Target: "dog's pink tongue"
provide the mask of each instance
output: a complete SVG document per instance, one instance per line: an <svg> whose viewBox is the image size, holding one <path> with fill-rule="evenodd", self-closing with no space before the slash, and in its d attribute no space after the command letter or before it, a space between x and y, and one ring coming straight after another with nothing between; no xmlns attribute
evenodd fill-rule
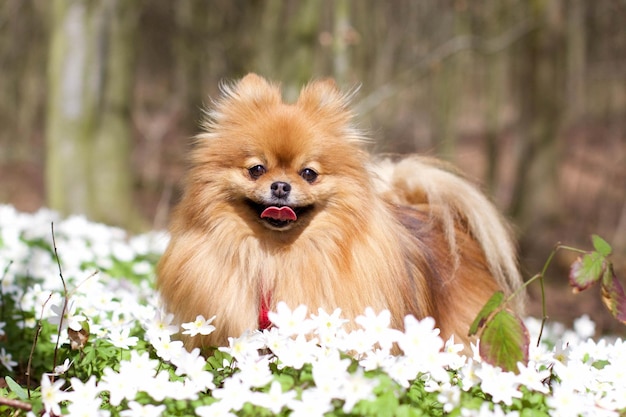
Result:
<svg viewBox="0 0 626 417"><path fill-rule="evenodd" d="M264 210L261 214L261 218L270 218L281 221L286 221L290 220L293 221L297 220L297 216L293 209L287 206L278 207L274 206L270 206Z"/></svg>

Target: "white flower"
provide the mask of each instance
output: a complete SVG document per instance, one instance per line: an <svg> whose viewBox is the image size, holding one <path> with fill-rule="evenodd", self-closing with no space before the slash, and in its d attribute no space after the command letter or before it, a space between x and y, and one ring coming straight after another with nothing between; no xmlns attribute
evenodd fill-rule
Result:
<svg viewBox="0 0 626 417"><path fill-rule="evenodd" d="M311 320L314 331L319 337L320 343L325 346L336 346L337 340L337 333L342 329L344 324L349 321L341 318L341 309L339 308L335 309L331 315L327 314L322 308L318 308L318 316L313 315Z"/></svg>
<svg viewBox="0 0 626 417"><path fill-rule="evenodd" d="M278 381L274 381L271 385L270 389L267 393L263 392L255 392L249 401L254 404L271 410L274 414L278 414L291 400L295 398L296 392L292 390L285 392L282 391L281 385Z"/></svg>
<svg viewBox="0 0 626 417"><path fill-rule="evenodd" d="M138 275L146 275L150 274L153 270L153 266L148 262L146 261L142 261L140 262L134 263L132 267L133 273L137 274Z"/></svg>
<svg viewBox="0 0 626 417"><path fill-rule="evenodd" d="M66 358L63 364L55 366L52 375L56 376L61 375L67 372L72 364L74 362L70 362L69 358Z"/></svg>
<svg viewBox="0 0 626 417"><path fill-rule="evenodd" d="M168 336L164 338L160 338L154 339L150 341L153 346L156 350L158 356L165 361L170 361L178 356L182 354L185 349L182 341L171 341Z"/></svg>
<svg viewBox="0 0 626 417"><path fill-rule="evenodd" d="M393 343L397 341L398 337L401 333L399 331L389 328L391 320L391 314L389 310L383 310L377 315L371 307L367 307L363 315L356 317L355 321L364 329L366 334L370 339L370 344L373 345L377 343L385 350L389 350Z"/></svg>
<svg viewBox="0 0 626 417"><path fill-rule="evenodd" d="M207 320L201 315L198 315L194 321L188 323L184 323L180 326L186 330L181 333L192 336L195 336L199 334L203 335L207 335L213 332L215 328L211 323L216 317L216 315Z"/></svg>
<svg viewBox="0 0 626 417"><path fill-rule="evenodd" d="M378 385L378 380L368 378L364 376L364 371L360 368L353 374L350 374L346 380L341 390L341 396L344 400L344 404L342 408L345 413L350 413L357 402L364 400L370 400L374 398L373 393L374 388Z"/></svg>
<svg viewBox="0 0 626 417"><path fill-rule="evenodd" d="M17 362L12 360L12 356L9 352L8 354L3 346L0 350L0 363L8 370L12 372L13 371L13 367L18 365L18 363Z"/></svg>
<svg viewBox="0 0 626 417"><path fill-rule="evenodd" d="M519 373L517 377L519 383L531 390L547 394L549 390L546 383L550 377L550 371L546 369L539 371L536 364L530 361L526 367L522 362L518 362Z"/></svg>
<svg viewBox="0 0 626 417"><path fill-rule="evenodd" d="M159 363L157 360L150 359L148 351L140 354L136 350L131 350L130 354L131 354L130 360L125 360L120 363L120 373L128 374L139 380L150 381L154 376Z"/></svg>
<svg viewBox="0 0 626 417"><path fill-rule="evenodd" d="M318 390L314 388L302 391L301 400L292 400L288 405L292 411L291 415L301 417L319 417L333 410L333 407L331 403L331 399L324 394L320 394Z"/></svg>
<svg viewBox="0 0 626 417"><path fill-rule="evenodd" d="M141 386L141 390L145 392L149 395L156 401L160 402L169 396L172 396L172 392L173 386L169 379L170 376L168 371L162 370L148 383Z"/></svg>
<svg viewBox="0 0 626 417"><path fill-rule="evenodd" d="M200 417L235 417L235 414L231 413L229 405L222 401L217 401L210 405L206 406L199 406L194 410L196 414Z"/></svg>
<svg viewBox="0 0 626 417"><path fill-rule="evenodd" d="M451 385L450 383L445 383L440 387L440 391L436 399L443 405L443 409L445 413L449 413L456 407L460 404L461 391L459 387L455 385Z"/></svg>
<svg viewBox="0 0 626 417"><path fill-rule="evenodd" d="M130 336L130 328L124 327L110 330L108 340L115 346L122 349L128 349L132 346L136 345L138 341L138 338L134 336Z"/></svg>
<svg viewBox="0 0 626 417"><path fill-rule="evenodd" d="M138 390L136 379L131 375L118 373L108 367L103 370L103 376L100 383L100 389L103 391L108 391L110 395L109 401L111 405L118 406L124 398L130 401L134 400Z"/></svg>
<svg viewBox="0 0 626 417"><path fill-rule="evenodd" d="M125 417L157 417L161 416L166 407L165 405L155 405L149 404L143 405L134 401L128 403L129 409L120 412L120 416Z"/></svg>
<svg viewBox="0 0 626 417"><path fill-rule="evenodd" d="M571 352L571 347L566 343L557 343L555 346L554 351L553 358L559 362L565 365L567 365L569 360L569 356Z"/></svg>
<svg viewBox="0 0 626 417"><path fill-rule="evenodd" d="M511 372L507 372L483 362L482 365L476 371L477 376L481 378L481 389L486 393L492 396L492 399L494 403L502 402L507 405L512 405L512 398L522 398L522 392L518 390L519 383L515 374Z"/></svg>
<svg viewBox="0 0 626 417"><path fill-rule="evenodd" d="M454 344L454 335L451 335L449 339L445 343L442 354L445 356L445 360L449 369L460 369L466 362L467 358L461 354L464 348L464 344Z"/></svg>
<svg viewBox="0 0 626 417"><path fill-rule="evenodd" d="M189 381L198 391L202 390L215 388L213 382L213 375L209 372L204 370L207 361L200 354L200 348L196 348L189 352L183 352L172 361L177 368L175 373L178 375L188 375Z"/></svg>
<svg viewBox="0 0 626 417"><path fill-rule="evenodd" d="M590 318L586 313L573 322L574 330L580 339L584 340L593 337L595 334L596 326L594 322Z"/></svg>
<svg viewBox="0 0 626 417"><path fill-rule="evenodd" d="M214 398L219 399L225 410L229 410L238 411L242 408L244 403L247 402L251 395L250 386L236 377L232 377L225 380L222 388L215 389L212 393Z"/></svg>
<svg viewBox="0 0 626 417"><path fill-rule="evenodd" d="M353 351L359 355L368 354L372 351L373 347L373 342L376 343L364 329L360 329L347 333L344 337L344 342L343 346L345 350L349 350Z"/></svg>
<svg viewBox="0 0 626 417"><path fill-rule="evenodd" d="M100 393L100 389L96 387L96 378L93 374L84 384L80 379L73 377L70 381L73 390L67 393L67 399L74 404L87 406L94 403Z"/></svg>
<svg viewBox="0 0 626 417"><path fill-rule="evenodd" d="M318 391L330 400L345 383L349 377L348 368L351 363L349 359L342 359L338 350L331 350L321 356L313 363L312 370L312 375Z"/></svg>
<svg viewBox="0 0 626 417"><path fill-rule="evenodd" d="M274 359L269 355L268 355L255 359L250 359L238 362L239 371L238 376L239 378L246 381L250 386L260 388L265 386L271 382L273 378L273 375L270 368L270 361Z"/></svg>
<svg viewBox="0 0 626 417"><path fill-rule="evenodd" d="M288 336L295 335L305 334L309 332L311 328L311 321L306 319L307 311L307 306L303 305L299 305L296 309L292 311L285 302L280 301L276 307L276 312L268 312L268 318L274 325L278 327L280 333Z"/></svg>
<svg viewBox="0 0 626 417"><path fill-rule="evenodd" d="M68 327L75 331L80 331L82 328L82 322L86 320L84 316L76 314L76 308L73 299L66 303L64 298L60 304L54 304L50 306L50 309L54 315L48 318L48 320L51 324L58 325L61 323L61 330L65 329Z"/></svg>
<svg viewBox="0 0 626 417"><path fill-rule="evenodd" d="M403 334L401 334L398 340L398 344L406 356L420 356L427 352L439 352L444 345L443 341L439 335L440 331L435 326L435 320L431 317L427 317L419 321L414 317L409 315L405 317L404 324L405 329Z"/></svg>
<svg viewBox="0 0 626 417"><path fill-rule="evenodd" d="M593 382L596 378L597 369L589 364L573 360L569 360L567 365L557 361L553 365L553 372L558 376L561 381L561 384L570 386L573 390L584 391L590 387Z"/></svg>
<svg viewBox="0 0 626 417"><path fill-rule="evenodd" d="M65 383L64 379L58 379L52 384L48 375L44 374L41 380L41 396L44 407L47 413L51 413L55 415L61 415L59 403L65 400L65 395L61 388L62 388Z"/></svg>
<svg viewBox="0 0 626 417"><path fill-rule="evenodd" d="M177 325L173 325L174 315L170 313L165 313L162 309L156 310L153 318L144 323L144 327L146 331L146 335L150 341L156 338L161 338L168 337L174 334L178 333L179 329Z"/></svg>
<svg viewBox="0 0 626 417"><path fill-rule="evenodd" d="M417 378L421 366L420 361L415 357L402 356L385 364L384 368L385 372L399 384L405 388L409 387L411 382Z"/></svg>
<svg viewBox="0 0 626 417"><path fill-rule="evenodd" d="M307 340L303 334L293 339L286 339L283 347L278 352L274 352L283 366L287 366L296 369L301 369L305 363L309 363L313 362L319 353L320 349L315 340Z"/></svg>
<svg viewBox="0 0 626 417"><path fill-rule="evenodd" d="M547 397L546 401L551 410L550 415L556 417L561 416L566 417L584 415L592 406L589 397L580 392L573 390L569 387L557 384L554 385L552 391L552 395Z"/></svg>
<svg viewBox="0 0 626 417"><path fill-rule="evenodd" d="M247 331L238 338L230 337L228 338L229 346L219 348L219 350L228 353L234 358L240 361L244 361L252 358L254 361L259 355L258 351L265 345L260 333L251 333Z"/></svg>
<svg viewBox="0 0 626 417"><path fill-rule="evenodd" d="M67 405L67 413L62 415L65 417L110 417L110 411L101 409L102 402L102 398L97 398L87 403L81 402L71 403Z"/></svg>
<svg viewBox="0 0 626 417"><path fill-rule="evenodd" d="M466 365L459 369L459 373L461 386L464 391L468 391L474 386L480 384L480 377L476 373L476 368L480 367L480 363L475 362L474 359L468 359Z"/></svg>
<svg viewBox="0 0 626 417"><path fill-rule="evenodd" d="M373 351L369 351L365 357L359 360L359 364L367 371L378 369L385 369L392 365L397 358L391 354L388 350L378 349L374 349Z"/></svg>
<svg viewBox="0 0 626 417"><path fill-rule="evenodd" d="M371 307L366 307L364 315L358 316L355 320L365 331L365 332L370 339L372 345L378 344L383 350L390 350L393 343L397 341L401 333L399 330L389 328L391 321L391 313L387 310L383 310L377 315Z"/></svg>
<svg viewBox="0 0 626 417"><path fill-rule="evenodd" d="M6 332L5 334L4 328L6 325L6 323L1 321L0 322L0 337L5 336Z"/></svg>

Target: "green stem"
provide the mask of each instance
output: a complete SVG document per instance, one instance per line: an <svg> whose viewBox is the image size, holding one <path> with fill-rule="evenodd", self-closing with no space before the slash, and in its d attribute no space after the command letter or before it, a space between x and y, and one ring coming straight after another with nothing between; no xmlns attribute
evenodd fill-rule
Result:
<svg viewBox="0 0 626 417"><path fill-rule="evenodd" d="M587 251L557 243L544 264L541 272L535 275L525 282L515 291L510 295L507 298L502 304L502 307L508 303L523 290L533 282L537 280L540 282L542 306L542 319L537 344L538 347L542 337L545 324L548 318L547 311L544 278L548 268L557 252L560 250L566 250L583 254L589 252Z"/></svg>

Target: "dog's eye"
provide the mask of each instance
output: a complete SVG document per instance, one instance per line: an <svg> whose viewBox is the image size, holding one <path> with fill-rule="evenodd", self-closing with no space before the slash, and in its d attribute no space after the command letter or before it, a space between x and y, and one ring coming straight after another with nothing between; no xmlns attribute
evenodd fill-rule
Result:
<svg viewBox="0 0 626 417"><path fill-rule="evenodd" d="M253 179L257 179L262 176L266 172L266 168L262 165L257 165L248 169L249 174Z"/></svg>
<svg viewBox="0 0 626 417"><path fill-rule="evenodd" d="M305 168L300 172L300 176L306 181L310 183L312 183L317 179L318 175L315 171L309 168Z"/></svg>

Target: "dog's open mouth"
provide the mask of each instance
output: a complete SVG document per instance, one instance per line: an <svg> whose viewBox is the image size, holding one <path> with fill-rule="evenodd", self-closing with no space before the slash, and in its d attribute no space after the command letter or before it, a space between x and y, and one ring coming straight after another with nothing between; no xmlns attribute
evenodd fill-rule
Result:
<svg viewBox="0 0 626 417"><path fill-rule="evenodd" d="M249 201L250 206L253 208L260 218L273 228L280 229L287 227L298 220L300 216L312 209L312 205L300 207L296 207L284 205L265 205Z"/></svg>

